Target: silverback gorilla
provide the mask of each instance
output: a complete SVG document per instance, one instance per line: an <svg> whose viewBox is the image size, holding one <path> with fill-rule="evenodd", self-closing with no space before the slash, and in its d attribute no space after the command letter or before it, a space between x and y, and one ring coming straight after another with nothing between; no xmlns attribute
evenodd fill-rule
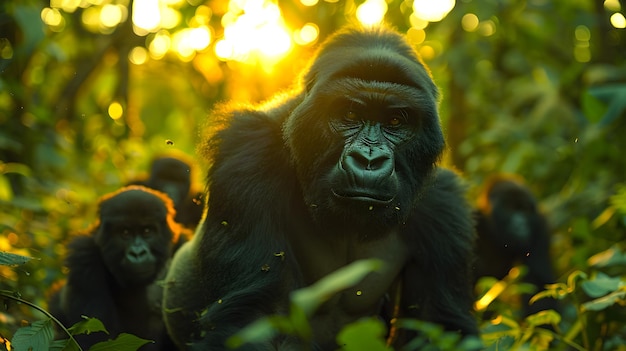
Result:
<svg viewBox="0 0 626 351"><path fill-rule="evenodd" d="M140 350L169 350L173 347L166 333L161 316L162 288L154 281L164 276L166 264L172 253L173 242L178 234L178 224L174 222L174 211L172 202L165 194L140 186L129 186L101 197L98 207L99 218L86 235L78 236L69 243L66 264L69 270L66 284L50 298L50 310L64 325L69 326L82 320L82 316L95 317L102 321L110 334L96 333L74 337L85 350L95 343L116 337L121 332L130 333L156 342L145 346Z"/></svg>
<svg viewBox="0 0 626 351"><path fill-rule="evenodd" d="M370 274L356 286L330 298L311 320L313 331L312 345L282 335L265 344L245 345L246 350L335 350L335 334L345 325L364 316L383 316L383 310L396 310L392 317L416 318L443 324L446 328L466 335L478 333L472 310L470 265L474 233L471 212L455 174L435 166L445 145L437 113L438 91L426 67L402 36L388 29L350 29L335 34L322 46L304 78L301 90L259 108L222 109L219 113L226 125L202 145L212 164L208 177L208 215L195 237L177 252L167 277L163 309L168 330L180 349L203 350L223 350L226 339L261 316L288 312L290 291L309 285L350 262L366 258L382 259L385 269ZM395 345L406 342L406 337L398 337ZM400 299L389 299L399 290Z"/></svg>

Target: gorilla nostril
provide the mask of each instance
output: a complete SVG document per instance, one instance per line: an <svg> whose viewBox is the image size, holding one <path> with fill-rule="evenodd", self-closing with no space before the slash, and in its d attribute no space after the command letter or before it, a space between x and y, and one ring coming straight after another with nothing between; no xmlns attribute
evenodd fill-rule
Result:
<svg viewBox="0 0 626 351"><path fill-rule="evenodd" d="M145 248L141 247L137 248L132 248L128 251L128 255L127 255L130 260L134 262L140 261L145 257L147 257L148 253L148 252Z"/></svg>
<svg viewBox="0 0 626 351"><path fill-rule="evenodd" d="M390 160L391 162L391 158L386 156L379 156L369 161L368 170L381 170L387 167L388 166L392 166Z"/></svg>
<svg viewBox="0 0 626 351"><path fill-rule="evenodd" d="M345 163L348 168L354 170L367 170L371 169L370 160L361 153L357 151L352 151L346 156Z"/></svg>
<svg viewBox="0 0 626 351"><path fill-rule="evenodd" d="M354 171L375 171L390 172L393 168L392 158L386 153L372 150L372 151L366 154L360 150L353 150L347 154L344 161L345 164L342 168Z"/></svg>

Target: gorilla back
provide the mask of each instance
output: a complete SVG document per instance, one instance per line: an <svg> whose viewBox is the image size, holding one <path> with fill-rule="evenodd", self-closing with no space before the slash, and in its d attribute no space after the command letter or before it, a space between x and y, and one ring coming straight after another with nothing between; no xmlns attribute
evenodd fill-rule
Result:
<svg viewBox="0 0 626 351"><path fill-rule="evenodd" d="M417 318L438 323L465 335L478 333L471 309L470 263L472 258L473 232L471 212L455 174L435 166L445 145L437 112L438 92L426 67L400 34L384 29L347 29L332 36L319 50L298 91L264 106L232 109L227 106L216 112L224 119L224 128L205 138L203 148L212 165L208 177L208 213L196 236L177 252L165 283L164 317L169 331L181 349L225 349L224 340L261 316L288 313L290 292L315 282L326 275L358 259L377 258L386 263L381 271L373 272L355 286L329 299L311 320L313 340L303 340L281 335L264 344L247 345L251 350L304 349L336 350L335 335L343 326L364 316L379 316L390 322L398 317ZM401 331L388 341L398 346L407 342L411 335Z"/></svg>

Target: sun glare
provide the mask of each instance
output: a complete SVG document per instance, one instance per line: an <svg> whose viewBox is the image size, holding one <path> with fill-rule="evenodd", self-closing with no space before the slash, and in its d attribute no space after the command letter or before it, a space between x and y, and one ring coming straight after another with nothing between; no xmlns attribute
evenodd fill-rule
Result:
<svg viewBox="0 0 626 351"><path fill-rule="evenodd" d="M356 14L357 19L364 25L367 26L371 26L379 24L383 21L385 15L388 9L387 4L385 0L367 0L357 7Z"/></svg>
<svg viewBox="0 0 626 351"><path fill-rule="evenodd" d="M138 35L145 35L152 31L157 30L161 21L161 16L159 6L159 0L133 0L133 11L132 18L134 31Z"/></svg>
<svg viewBox="0 0 626 351"><path fill-rule="evenodd" d="M278 6L274 1L260 0L232 0L229 4L229 10L221 20L224 27L224 37L216 43L215 50L218 57L223 60L233 60L250 64L261 63L265 68L270 68L290 51L292 47L292 34L285 24Z"/></svg>
<svg viewBox="0 0 626 351"><path fill-rule="evenodd" d="M419 18L431 22L436 22L440 21L454 8L455 4L455 0L414 0L413 5L414 14Z"/></svg>

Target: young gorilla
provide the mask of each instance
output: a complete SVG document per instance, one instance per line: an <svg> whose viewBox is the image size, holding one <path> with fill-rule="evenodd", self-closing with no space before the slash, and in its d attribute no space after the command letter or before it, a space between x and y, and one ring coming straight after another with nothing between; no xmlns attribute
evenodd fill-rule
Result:
<svg viewBox="0 0 626 351"><path fill-rule="evenodd" d="M537 291L543 290L545 285L555 283L555 279L550 258L550 237L546 219L539 211L535 197L521 179L511 176L495 176L488 182L479 198L476 229L478 234L477 251L476 278L487 276L492 276L498 279L503 279L516 264L524 264L528 270L523 280L535 286ZM551 299L542 299L531 305L527 304L531 295L523 297L523 311L525 316L543 310L556 308L556 301Z"/></svg>
<svg viewBox="0 0 626 351"><path fill-rule="evenodd" d="M304 79L303 90L264 107L220 111L227 126L206 139L205 149L213 164L208 176L208 215L195 237L177 252L165 284L164 315L169 332L180 349L225 350L224 340L261 316L288 313L289 294L354 261L374 257L385 262L384 270L374 272L351 288L330 298L312 319L313 344L302 344L294 338L279 336L265 344L245 345L245 350L305 349L336 350L335 335L344 325L366 316L417 318L443 324L447 329L475 335L478 329L473 317L470 272L474 231L469 208L455 174L435 166L445 145L437 113L438 91L422 61L401 35L384 29L348 29L333 36L321 48ZM397 347L407 341L407 335L390 340Z"/></svg>
<svg viewBox="0 0 626 351"><path fill-rule="evenodd" d="M116 337L121 332L130 333L156 342L145 346L141 350L168 350L173 347L166 333L161 316L162 288L154 281L164 276L166 264L171 256L172 246L180 231L173 219L175 215L172 202L165 194L140 186L129 186L104 196L99 200L99 218L86 235L77 237L69 243L66 264L69 270L66 284L50 300L50 311L65 325L69 326L81 320L82 316L95 317L102 321L110 334L99 333L79 335L76 339L85 350L95 343Z"/></svg>
<svg viewBox="0 0 626 351"><path fill-rule="evenodd" d="M192 175L193 169L192 162L186 159L181 155L156 156L152 161L150 169L150 173L148 179L134 181L130 184L140 185L163 192L169 196L173 201L176 212L176 221L188 228L195 229L202 216L204 206L199 192L192 191Z"/></svg>

